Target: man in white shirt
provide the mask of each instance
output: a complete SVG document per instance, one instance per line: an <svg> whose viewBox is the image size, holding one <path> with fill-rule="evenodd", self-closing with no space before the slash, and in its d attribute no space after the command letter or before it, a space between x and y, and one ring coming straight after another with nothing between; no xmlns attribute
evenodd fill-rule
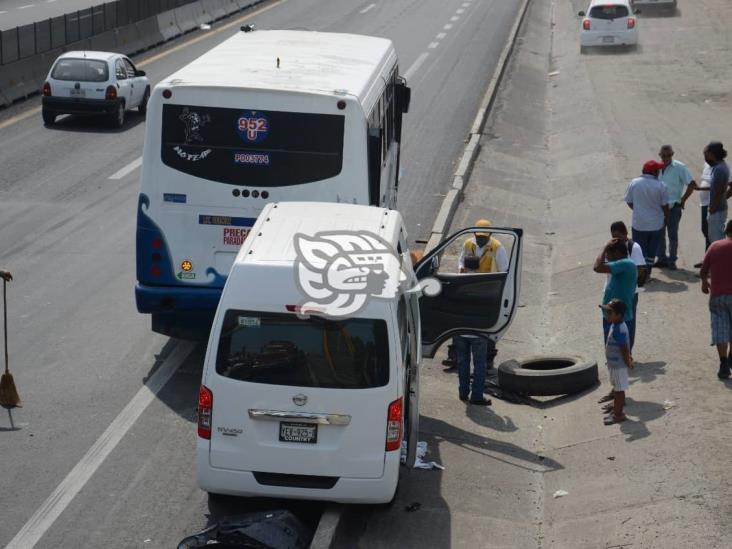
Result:
<svg viewBox="0 0 732 549"><path fill-rule="evenodd" d="M708 214L708 209L710 201L710 194L711 166L705 162L701 178L699 184L694 185L694 190L699 191L699 201L701 209L701 230L705 238L705 250L707 250L711 243L709 239L708 226L708 222L707 218ZM701 268L703 262L699 262L694 265L695 268Z"/></svg>

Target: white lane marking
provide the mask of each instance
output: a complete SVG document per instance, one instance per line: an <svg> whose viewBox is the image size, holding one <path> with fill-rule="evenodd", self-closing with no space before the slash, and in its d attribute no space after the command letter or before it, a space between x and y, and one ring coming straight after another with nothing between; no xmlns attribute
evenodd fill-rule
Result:
<svg viewBox="0 0 732 549"><path fill-rule="evenodd" d="M457 9L456 12L458 14L462 14L466 11L464 9L460 8L461 9Z"/></svg>
<svg viewBox="0 0 732 549"><path fill-rule="evenodd" d="M359 13L364 14L366 13L375 7L377 6L375 5L377 4L373 3L361 10L360 11Z"/></svg>
<svg viewBox="0 0 732 549"><path fill-rule="evenodd" d="M18 10L21 10L30 8L34 7L34 4L28 4L30 5L26 5L17 7Z"/></svg>
<svg viewBox="0 0 732 549"><path fill-rule="evenodd" d="M52 3L56 1L57 0L45 0L46 3Z"/></svg>
<svg viewBox="0 0 732 549"><path fill-rule="evenodd" d="M404 78L409 81L426 59L430 55L426 52L423 52L407 70L404 74Z"/></svg>
<svg viewBox="0 0 732 549"><path fill-rule="evenodd" d="M136 169L141 166L143 158L139 157L109 177L109 179L118 180L123 178L130 173Z"/></svg>
<svg viewBox="0 0 732 549"><path fill-rule="evenodd" d="M443 26L444 31L445 30L448 30L452 29L453 25L454 24L447 24Z"/></svg>
<svg viewBox="0 0 732 549"><path fill-rule="evenodd" d="M0 14L4 14L8 12L6 11L0 11Z"/></svg>
<svg viewBox="0 0 732 549"><path fill-rule="evenodd" d="M438 47L439 46L439 42L432 42L428 45L428 49L434 49Z"/></svg>
<svg viewBox="0 0 732 549"><path fill-rule="evenodd" d="M470 7L470 3L468 2L466 2L462 4L463 9L464 8L466 8Z"/></svg>
<svg viewBox="0 0 732 549"><path fill-rule="evenodd" d="M159 368L147 381L66 477L10 542L5 549L32 549L81 490L117 445L195 347L194 343L180 340L174 349Z"/></svg>
<svg viewBox="0 0 732 549"><path fill-rule="evenodd" d="M454 22L459 20L461 18L458 16L453 16L449 19Z"/></svg>
<svg viewBox="0 0 732 549"><path fill-rule="evenodd" d="M444 39L447 35L447 34L443 32L436 34L436 38L439 40Z"/></svg>

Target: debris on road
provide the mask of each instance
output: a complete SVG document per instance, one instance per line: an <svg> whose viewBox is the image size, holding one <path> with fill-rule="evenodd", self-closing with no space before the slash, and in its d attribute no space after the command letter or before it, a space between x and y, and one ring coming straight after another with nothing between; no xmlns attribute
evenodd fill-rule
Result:
<svg viewBox="0 0 732 549"><path fill-rule="evenodd" d="M569 495L570 494L566 491L561 489L554 492L553 497L554 499L562 497Z"/></svg>
<svg viewBox="0 0 732 549"><path fill-rule="evenodd" d="M666 410L668 410L676 406L675 402L674 402L670 400L665 400L663 404L663 408Z"/></svg>

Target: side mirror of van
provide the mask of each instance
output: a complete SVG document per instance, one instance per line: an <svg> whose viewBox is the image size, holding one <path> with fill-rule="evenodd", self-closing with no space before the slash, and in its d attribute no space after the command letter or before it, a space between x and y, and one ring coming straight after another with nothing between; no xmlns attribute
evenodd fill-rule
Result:
<svg viewBox="0 0 732 549"><path fill-rule="evenodd" d="M404 78L400 76L395 86L395 94L398 110L403 113L408 113L411 100L411 88L408 87Z"/></svg>
<svg viewBox="0 0 732 549"><path fill-rule="evenodd" d="M583 17L587 14L583 11L579 11L578 14L579 17Z"/></svg>

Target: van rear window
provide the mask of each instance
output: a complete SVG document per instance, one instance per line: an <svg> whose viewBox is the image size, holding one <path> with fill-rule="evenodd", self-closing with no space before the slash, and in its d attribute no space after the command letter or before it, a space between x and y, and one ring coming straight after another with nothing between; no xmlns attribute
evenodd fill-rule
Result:
<svg viewBox="0 0 732 549"><path fill-rule="evenodd" d="M608 20L625 17L629 16L629 12L626 6L620 5L599 5L594 7L590 10L589 17L596 19L604 19Z"/></svg>
<svg viewBox="0 0 732 549"><path fill-rule="evenodd" d="M64 58L57 61L51 75L53 79L64 81L95 82L104 82L109 79L108 66L105 61L89 59Z"/></svg>
<svg viewBox="0 0 732 549"><path fill-rule="evenodd" d="M345 319L337 321L317 317L301 318L293 314L266 313L230 310L226 313L219 342L216 363L217 373L228 378L254 383L290 386L353 389L362 389L384 386L389 382L389 347L387 326L385 320L367 319Z"/></svg>
<svg viewBox="0 0 732 549"><path fill-rule="evenodd" d="M196 177L225 184L267 187L298 185L331 178L336 176L342 171L345 117L341 115L177 105L164 103L162 117L161 159L163 163L171 168Z"/></svg>

